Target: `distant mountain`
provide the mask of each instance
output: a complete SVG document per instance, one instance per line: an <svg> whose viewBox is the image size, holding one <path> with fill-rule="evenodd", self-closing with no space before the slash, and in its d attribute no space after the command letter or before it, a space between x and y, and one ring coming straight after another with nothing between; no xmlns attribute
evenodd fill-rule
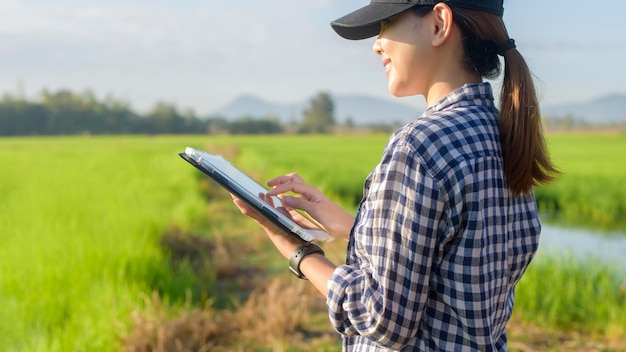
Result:
<svg viewBox="0 0 626 352"><path fill-rule="evenodd" d="M368 96L356 95L339 95L334 96L335 108L335 115L338 122L342 122L349 118L351 119L358 125L395 122L404 123L411 121L420 116L426 108L425 104L415 103L415 106L408 105L407 103Z"/></svg>
<svg viewBox="0 0 626 352"><path fill-rule="evenodd" d="M570 116L578 120L582 120L592 124L607 124L621 122L626 122L626 94L613 94L597 98L584 103L571 103L552 106L546 106L542 107L542 115L550 117L561 117Z"/></svg>
<svg viewBox="0 0 626 352"><path fill-rule="evenodd" d="M285 104L273 103L251 95L241 95L215 112L214 114L222 116L229 119L234 119L245 116L262 117L269 116L269 115L278 117L282 121L287 121L291 119L298 105L299 104Z"/></svg>
<svg viewBox="0 0 626 352"><path fill-rule="evenodd" d="M403 123L411 121L420 115L425 109L424 104L415 103L415 107L400 101L396 102L380 98L360 95L331 95L335 106L335 118L339 124L349 118L357 125L361 125L391 122L398 122ZM295 121L300 121L302 112L308 105L308 101L281 104L272 102L250 95L243 95L238 97L213 113L230 119L234 119L245 116L261 117L270 115L275 116L282 122Z"/></svg>
<svg viewBox="0 0 626 352"><path fill-rule="evenodd" d="M343 123L348 117L357 125L362 125L391 122L406 123L418 117L426 108L424 103L416 102L413 107L404 101L387 99L361 95L332 95L335 106L335 117L338 123ZM568 116L594 124L626 123L626 94L611 94L582 103L577 102L555 105L542 106L542 112L543 116L560 118ZM234 119L245 116L260 117L271 115L277 117L281 122L300 121L302 112L309 102L305 101L290 103L275 103L250 95L242 95L213 113L230 119Z"/></svg>

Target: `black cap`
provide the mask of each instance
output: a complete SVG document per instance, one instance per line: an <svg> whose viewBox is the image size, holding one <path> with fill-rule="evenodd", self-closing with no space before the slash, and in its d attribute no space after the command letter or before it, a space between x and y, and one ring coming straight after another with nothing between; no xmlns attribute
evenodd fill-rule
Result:
<svg viewBox="0 0 626 352"><path fill-rule="evenodd" d="M478 10L493 13L499 16L503 16L503 0L400 0L372 0L369 4L330 23L332 27L343 38L354 40L364 39L378 35L381 21L385 20L398 14L414 6L421 5L434 5L441 2L445 3L452 7L457 7Z"/></svg>

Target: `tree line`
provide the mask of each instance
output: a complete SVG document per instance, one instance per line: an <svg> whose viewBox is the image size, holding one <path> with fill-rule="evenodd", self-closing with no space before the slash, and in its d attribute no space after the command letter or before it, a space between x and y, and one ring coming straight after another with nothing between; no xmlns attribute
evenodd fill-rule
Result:
<svg viewBox="0 0 626 352"><path fill-rule="evenodd" d="M89 135L110 134L272 134L292 132L297 133L331 133L335 124L333 100L328 93L321 92L311 99L309 104L302 112L302 121L282 124L276 116L242 116L233 120L217 115L200 118L193 110L187 109L182 110L172 103L158 102L146 113L139 113L133 110L128 102L108 96L100 100L89 90L79 93L63 89L53 92L43 89L38 99L30 100L11 94L5 94L0 101L0 136L61 135L70 135L85 134Z"/></svg>

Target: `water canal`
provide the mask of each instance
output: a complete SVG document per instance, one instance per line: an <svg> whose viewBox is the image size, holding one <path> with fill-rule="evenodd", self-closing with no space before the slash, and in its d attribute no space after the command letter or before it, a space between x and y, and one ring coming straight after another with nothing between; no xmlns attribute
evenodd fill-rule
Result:
<svg viewBox="0 0 626 352"><path fill-rule="evenodd" d="M626 234L616 233L606 233L596 232L592 230L576 228L566 228L544 224L542 227L542 234L540 240L540 245L537 256L542 256L548 254L571 254L578 258L587 259L591 259L605 262L610 265L614 265L626 274Z"/></svg>

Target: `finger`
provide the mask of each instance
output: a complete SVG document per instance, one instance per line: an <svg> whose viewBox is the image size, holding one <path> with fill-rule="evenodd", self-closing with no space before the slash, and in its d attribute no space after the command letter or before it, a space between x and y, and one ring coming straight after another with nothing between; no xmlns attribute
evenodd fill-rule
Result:
<svg viewBox="0 0 626 352"><path fill-rule="evenodd" d="M247 216L253 220L262 227L266 229L271 229L269 230L275 231L275 225L273 224L267 219L254 210L246 203L242 200L233 196L233 200L234 204L238 207L242 214Z"/></svg>
<svg viewBox="0 0 626 352"><path fill-rule="evenodd" d="M234 205L235 204L242 214L247 215L249 215L252 210L245 202L235 196L231 195L233 200Z"/></svg>
<svg viewBox="0 0 626 352"><path fill-rule="evenodd" d="M256 220L258 220L261 218L259 214L247 203L241 199L231 194L232 200L233 198L233 202L237 207L241 213Z"/></svg>
<svg viewBox="0 0 626 352"><path fill-rule="evenodd" d="M302 195L306 199L310 201L317 202L321 199L321 192L315 187L307 184L301 183L290 183L283 184L275 187L267 192L267 196L274 196L285 193L290 192Z"/></svg>
<svg viewBox="0 0 626 352"><path fill-rule="evenodd" d="M272 187L291 182L300 183L305 183L303 179L296 173L291 173L285 175L279 176L267 181L267 185L272 186Z"/></svg>
<svg viewBox="0 0 626 352"><path fill-rule="evenodd" d="M267 203L273 207L277 207L276 206L274 203L274 198L271 196L267 195L263 193L259 193L259 198L260 198Z"/></svg>
<svg viewBox="0 0 626 352"><path fill-rule="evenodd" d="M282 198L289 198L287 199L281 199L286 206L290 213L292 218L298 223L305 228L314 229L326 229L315 217L318 212L317 207L317 203L309 202L302 198L298 197L285 196ZM302 213L298 210L305 211Z"/></svg>
<svg viewBox="0 0 626 352"><path fill-rule="evenodd" d="M288 174L292 177L292 181L298 183L306 183L300 175L296 173L290 173L292 174Z"/></svg>
<svg viewBox="0 0 626 352"><path fill-rule="evenodd" d="M302 215L302 214L295 210L289 210L289 215L292 219L292 220L298 224L302 227L308 229L318 229L316 230L323 229L321 225L317 223L312 221L311 219L307 217Z"/></svg>
<svg viewBox="0 0 626 352"><path fill-rule="evenodd" d="M295 212L298 210L304 211L305 213L312 214L316 213L318 204L314 202L308 201L307 199L300 197L289 196L285 196L281 198L281 199L286 208Z"/></svg>
<svg viewBox="0 0 626 352"><path fill-rule="evenodd" d="M272 186L272 187L284 184L293 181L293 178L291 174L287 174L289 175L284 175L276 177L268 181L267 180L267 185Z"/></svg>

